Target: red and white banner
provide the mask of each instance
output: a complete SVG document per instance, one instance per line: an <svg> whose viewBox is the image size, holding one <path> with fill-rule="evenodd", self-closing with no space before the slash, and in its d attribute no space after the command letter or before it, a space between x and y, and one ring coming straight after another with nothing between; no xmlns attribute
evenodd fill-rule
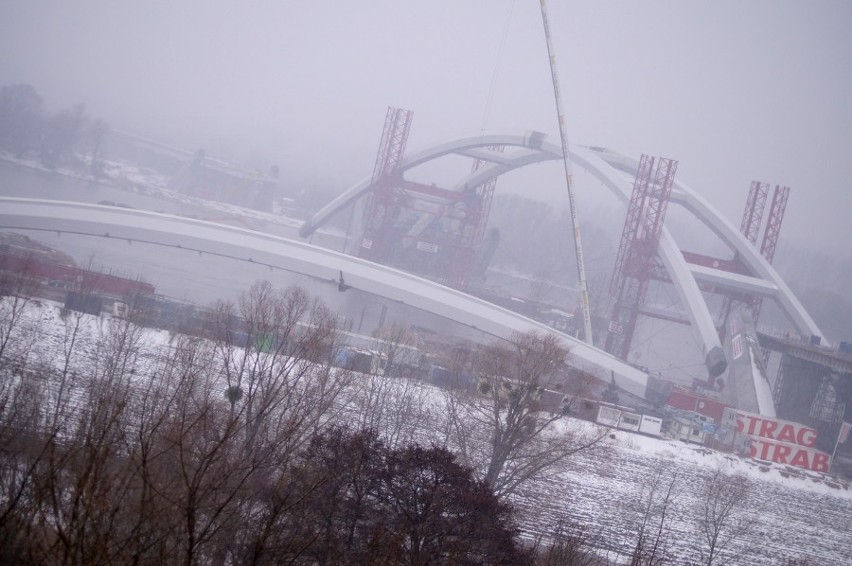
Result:
<svg viewBox="0 0 852 566"><path fill-rule="evenodd" d="M814 471L828 472L830 465L830 455L814 448L803 446L793 443L773 441L767 438L751 437L750 441L749 456L754 459L799 467Z"/></svg>
<svg viewBox="0 0 852 566"><path fill-rule="evenodd" d="M752 437L758 437L776 441L798 444L802 446L812 447L816 444L817 430L795 422L782 420L736 410L737 430Z"/></svg>
<svg viewBox="0 0 852 566"><path fill-rule="evenodd" d="M795 466L815 471L828 472L830 465L830 455L815 448L817 434L817 430L795 422L782 420L736 410L736 430L750 437L750 445L749 456L759 460Z"/></svg>

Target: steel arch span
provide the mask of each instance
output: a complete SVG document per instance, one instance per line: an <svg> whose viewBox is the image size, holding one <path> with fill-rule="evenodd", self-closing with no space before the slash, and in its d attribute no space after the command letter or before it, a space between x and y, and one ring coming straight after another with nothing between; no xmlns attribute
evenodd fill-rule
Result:
<svg viewBox="0 0 852 566"><path fill-rule="evenodd" d="M521 315L461 292L395 269L306 243L240 228L176 216L139 210L72 202L0 197L0 228L76 233L129 241L136 241L233 258L308 276L342 290L353 288L427 311L499 338L510 339L515 332L535 332L554 335L568 345L569 352L566 363L643 398L648 398L648 375L604 351Z"/></svg>
<svg viewBox="0 0 852 566"><path fill-rule="evenodd" d="M687 262L670 232L664 226L657 252L671 278L681 303L687 312L692 329L702 346L705 363L711 375L717 376L724 372L727 365L713 318L699 288L699 283L708 283L725 291L744 293L774 300L800 334L822 336L822 332L773 267L741 233L693 189L675 180L670 202L683 207L736 253L753 275L746 276ZM452 189L459 191L472 189L500 175L527 165L562 158L560 146L546 142L542 133L531 132L526 134L493 134L468 137L435 145L410 155L401 161L396 171L404 179L407 172L421 165L448 155L459 155L479 159L488 164L460 179ZM594 176L624 204L628 201L638 160L608 149L577 146L570 146L570 159ZM301 237L308 237L332 215L349 205L372 189L372 178L366 178L349 188L315 214L300 230ZM498 152L488 148L502 146L513 151Z"/></svg>

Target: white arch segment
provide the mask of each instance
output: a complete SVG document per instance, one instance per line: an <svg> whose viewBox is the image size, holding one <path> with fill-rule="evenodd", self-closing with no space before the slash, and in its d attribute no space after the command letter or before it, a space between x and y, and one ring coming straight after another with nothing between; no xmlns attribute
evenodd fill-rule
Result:
<svg viewBox="0 0 852 566"><path fill-rule="evenodd" d="M695 191L675 178L671 201L684 207L709 228L727 245L734 250L745 264L757 277L752 279L762 279L764 290L775 290L767 295L756 288L746 289L747 283L742 283L738 287L736 275L716 270L702 269L698 266L690 266L693 271L707 277L713 272L712 277L718 282L732 284L740 290L746 290L774 298L801 335L816 335L825 338L819 328L774 268L744 236L711 205ZM638 166L638 160L627 157L605 149L595 150L607 163L632 174Z"/></svg>
<svg viewBox="0 0 852 566"><path fill-rule="evenodd" d="M90 234L119 239L138 240L169 246L225 255L272 266L313 277L337 286L341 272L348 286L428 311L500 338L507 339L515 332L535 331L554 335L566 343L571 351L567 363L607 381L614 380L618 386L639 397L646 397L648 378L645 373L600 350L542 324L469 295L407 273L302 242L209 222L138 210L69 202L13 198L0 198L0 226L6 229L26 229Z"/></svg>
<svg viewBox="0 0 852 566"><path fill-rule="evenodd" d="M720 374L724 368L724 357L713 319L698 287L698 282L711 282L723 288L749 292L774 299L801 334L822 335L815 323L774 269L745 238L711 206L688 186L676 180L671 201L685 207L739 255L757 277L742 276L687 263L670 233L664 227L658 252L672 280L681 302L685 307L693 329L702 344L706 364ZM525 135L497 134L470 137L439 144L413 154L401 162L397 170L403 177L407 171L423 163L451 154L481 157L490 163L456 183L455 190L471 189L511 170L531 164L561 158L561 148L544 141L544 134L533 132ZM590 148L571 146L571 160L592 174L618 198L626 203L632 189L632 178L638 165L637 160L604 148ZM371 178L367 178L345 191L321 210L302 227L300 235L307 237L331 215L340 210L372 188ZM491 156L486 148L495 145L511 146L515 151Z"/></svg>
<svg viewBox="0 0 852 566"><path fill-rule="evenodd" d="M451 154L459 154L469 156L475 151L477 156L492 164L479 170L477 178L491 178L521 166L546 160L561 158L561 151L552 154L552 149L556 147L549 144L549 151L541 152L543 135L534 132L523 136L492 134L451 141L433 146L404 158L397 167L397 171L403 174L407 171L432 160ZM308 237L331 216L373 188L372 177L367 177L346 190L326 205L301 227L300 232L301 237ZM534 151L516 152L510 155L486 151L482 148L499 145L527 148ZM484 181L474 183L464 183L473 189Z"/></svg>
<svg viewBox="0 0 852 566"><path fill-rule="evenodd" d="M672 280L681 303L685 305L692 329L699 339L708 371L716 377L726 370L727 364L712 316L707 307L697 283L676 243L667 228L663 227L658 247L658 254ZM583 166L626 205L630 197L632 187L629 179L613 170L609 165L596 158L592 152L583 148L572 148L572 161Z"/></svg>

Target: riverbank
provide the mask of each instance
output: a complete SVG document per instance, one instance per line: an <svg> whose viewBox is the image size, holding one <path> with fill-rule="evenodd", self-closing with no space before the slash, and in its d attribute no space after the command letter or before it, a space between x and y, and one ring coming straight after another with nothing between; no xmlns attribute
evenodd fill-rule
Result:
<svg viewBox="0 0 852 566"><path fill-rule="evenodd" d="M121 199L103 199L94 203L106 203L122 205L159 212L165 212L214 222L233 223L234 219L240 218L251 229L263 229L260 225L268 223L285 227L293 232L303 225L303 220L286 215L291 212L278 205L276 211L266 212L221 202L208 200L183 194L169 189L169 178L154 172L141 168L129 163L115 160L104 160L103 175L95 177L88 169L83 171L68 167L47 168L37 160L25 158L18 158L5 151L0 151L0 161L19 167L49 175L62 177L94 187L122 192L128 195L144 197L161 201L160 203L145 203L150 206L137 206L138 199L132 199L126 202ZM66 200L78 200L78 198L69 198ZM16 194L12 196L23 196L23 194Z"/></svg>

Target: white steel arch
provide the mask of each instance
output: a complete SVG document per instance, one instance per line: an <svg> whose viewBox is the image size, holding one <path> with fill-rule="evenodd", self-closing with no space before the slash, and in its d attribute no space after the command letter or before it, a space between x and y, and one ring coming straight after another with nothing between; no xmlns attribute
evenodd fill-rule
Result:
<svg viewBox="0 0 852 566"><path fill-rule="evenodd" d="M785 314L793 323L800 334L824 336L816 324L774 268L745 237L711 205L695 191L675 178L671 201L684 207L712 231L728 246L737 252L740 258L756 277L748 277L700 266L689 264L694 276L700 280L716 283L724 287L769 297L777 301ZM595 153L611 165L618 163L632 174L638 165L638 160L627 157L608 150L596 149Z"/></svg>
<svg viewBox="0 0 852 566"><path fill-rule="evenodd" d="M567 344L569 351L567 363L642 398L647 398L648 375L605 352L538 322L456 290L398 270L302 242L240 228L176 216L139 210L72 202L0 197L0 228L79 233L122 240L138 241L231 257L305 275L344 289L353 288L431 312L499 338L508 339L516 332L532 331L554 335Z"/></svg>
<svg viewBox="0 0 852 566"><path fill-rule="evenodd" d="M727 366L712 316L698 286L699 282L711 282L718 287L762 296L775 300L800 334L823 336L814 321L775 270L745 238L706 201L684 184L676 180L671 201L683 206L733 250L737 251L739 256L756 276L750 277L688 263L668 230L663 228L658 253L670 276L702 348L708 370L713 375L720 375ZM404 177L408 171L424 163L452 154L478 158L490 164L461 179L455 186L455 190L472 189L493 178L520 167L549 160L561 159L561 148L544 140L545 135L537 131L524 134L493 134L469 137L435 145L413 154L400 162L397 172ZM570 146L571 161L588 171L624 203L628 201L638 160L604 148ZM372 189L372 178L366 178L345 191L313 216L300 230L301 237L307 237L329 217ZM487 150L491 146L504 146L515 150L501 153Z"/></svg>

